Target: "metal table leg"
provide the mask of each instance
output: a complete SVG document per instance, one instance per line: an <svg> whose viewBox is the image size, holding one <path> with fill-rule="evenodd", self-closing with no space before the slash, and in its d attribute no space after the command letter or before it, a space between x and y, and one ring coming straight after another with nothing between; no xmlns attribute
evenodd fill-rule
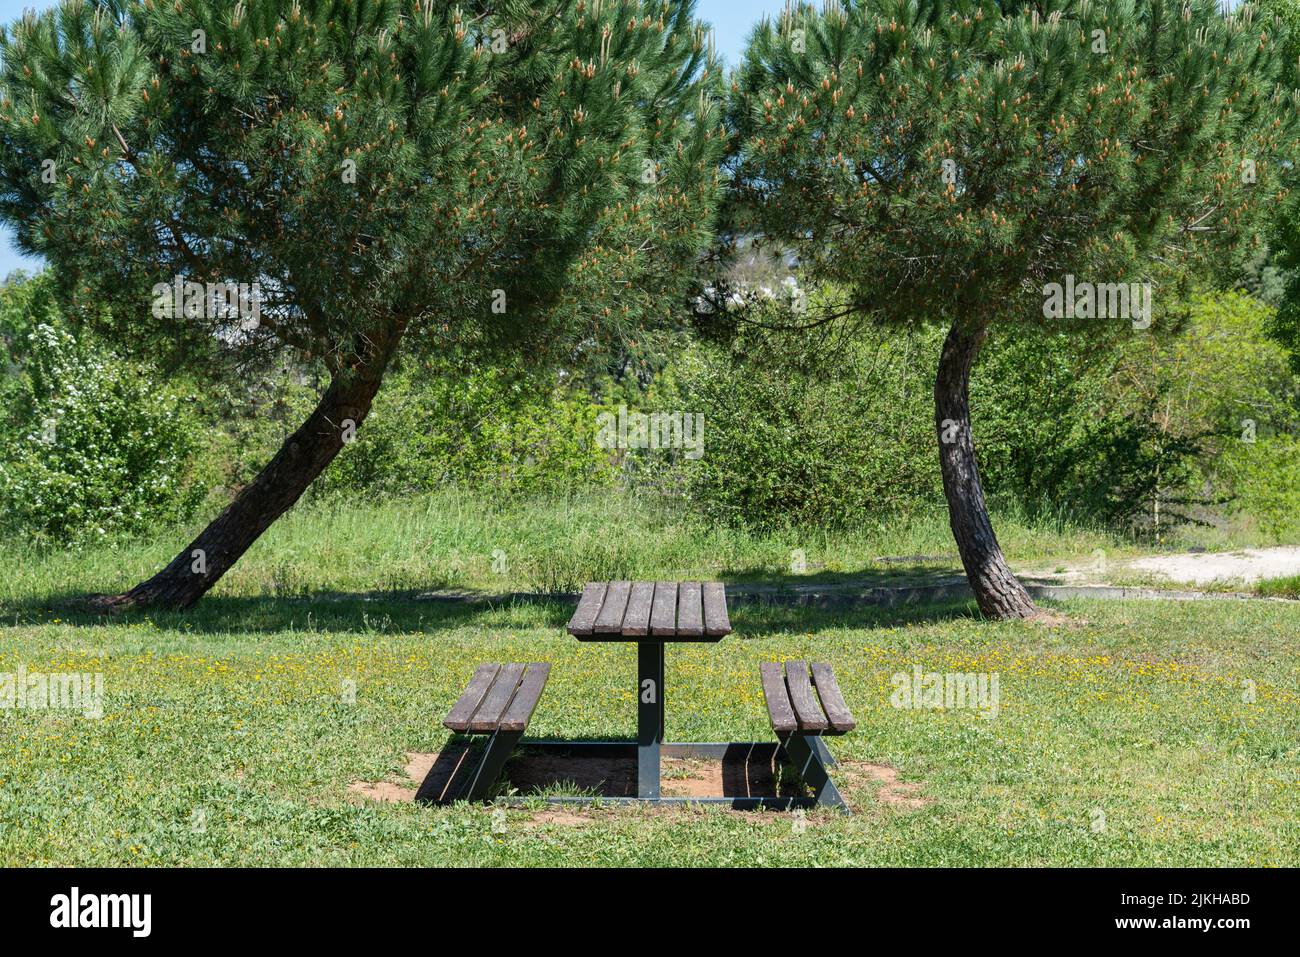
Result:
<svg viewBox="0 0 1300 957"><path fill-rule="evenodd" d="M637 738L638 798L656 800L660 798L660 750L664 737L664 642L638 642L638 731Z"/></svg>

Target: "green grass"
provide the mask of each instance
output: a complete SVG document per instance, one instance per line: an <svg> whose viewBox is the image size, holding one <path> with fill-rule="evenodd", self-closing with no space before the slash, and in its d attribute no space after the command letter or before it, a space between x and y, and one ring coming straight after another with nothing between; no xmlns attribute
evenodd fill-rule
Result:
<svg viewBox="0 0 1300 957"><path fill-rule="evenodd" d="M555 668L529 734L548 737L632 736L635 648L618 644L579 644L562 631L571 605L543 600L471 606L383 594L405 554L405 587L426 588L439 570L445 585L489 587L491 547L559 555L568 517L592 551L601 541L629 575L781 572L788 540L750 538L644 508L600 531L609 514L588 502L560 510L475 512L443 502L297 515L274 530L235 578L191 611L99 620L53 600L62 594L121 588L176 546L176 538L144 547L29 559L6 554L0 672L102 672L106 712L101 720L58 711L0 710L0 864L9 865L1066 865L1300 865L1300 605L1265 602L1073 602L1058 607L1073 620L1063 627L981 621L966 605L835 613L745 605L733 613L734 634L717 644L674 647L668 653L668 735L677 741L770 739L758 681L758 662L809 656L832 662L860 727L832 744L854 817L812 811L802 832L788 813L604 807L559 820L530 807L509 810L501 834L486 807L370 803L347 792L352 781L401 780L406 751L437 751L449 740L439 721L478 661L546 660ZM893 674L924 671L997 673L1001 712L992 720L973 710L905 710L890 706ZM928 554L919 541L863 536L815 538L807 554L855 571L882 554ZM889 765L928 802L914 810L887 805L866 765ZM276 596L265 575L290 568L298 584ZM1049 535L1026 531L1013 548L1047 550ZM513 561L502 589L528 583Z"/></svg>
<svg viewBox="0 0 1300 957"><path fill-rule="evenodd" d="M1255 590L1260 596L1295 599L1300 599L1300 575L1293 575L1262 580L1255 584Z"/></svg>
<svg viewBox="0 0 1300 957"><path fill-rule="evenodd" d="M961 570L945 510L856 530L758 533L716 525L680 505L655 503L624 494L590 495L544 503L498 503L470 496L448 493L402 501L335 500L293 510L276 523L220 582L213 595L245 597L447 589L562 592L579 590L585 581L624 577L719 578L729 581L815 580L884 576L901 579L938 570ZM199 527L171 530L145 542L114 541L75 550L27 554L21 548L0 546L0 611L33 595L48 596L80 591L118 592L155 572L192 539ZM1097 547L1119 556L1127 547L1104 533L1064 525L1034 526L1012 515L995 515L999 537L1013 562L1039 562L1090 555ZM791 572L796 553L801 553L807 570Z"/></svg>
<svg viewBox="0 0 1300 957"><path fill-rule="evenodd" d="M487 610L433 604L214 599L191 616L164 616L106 625L55 619L0 632L0 670L97 671L104 674L107 714L99 721L56 712L10 711L0 716L0 864L331 865L555 864L1300 865L1300 776L1296 736L1299 610L1289 605L1234 603L1079 603L1063 609L1090 622L1079 629L984 623L955 608L908 616L818 614L752 607L736 611L736 634L716 645L672 648L668 660L669 737L690 740L768 739L756 667L763 660L810 655L833 662L860 727L833 745L841 761L890 764L931 803L910 812L881 805L870 780L855 774L845 789L856 816L814 813L802 835L780 813L598 811L586 825L535 823L529 810L510 810L505 834L494 834L486 808L361 804L347 794L349 782L393 778L408 751L436 751L448 740L438 721L480 660L549 660L556 668L530 732L540 736L628 736L634 731L633 649L621 645L579 644L561 631L568 606L524 603ZM1002 708L994 721L970 711L912 711L890 707L891 675L923 670L999 673ZM356 704L344 703L341 688L356 681ZM191 824L201 810L207 829L196 834Z"/></svg>

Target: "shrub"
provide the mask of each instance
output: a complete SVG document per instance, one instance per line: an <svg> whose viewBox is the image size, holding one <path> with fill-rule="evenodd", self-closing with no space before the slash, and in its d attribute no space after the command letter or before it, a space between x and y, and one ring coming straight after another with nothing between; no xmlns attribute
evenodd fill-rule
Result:
<svg viewBox="0 0 1300 957"><path fill-rule="evenodd" d="M1258 438L1254 443L1238 443L1231 447L1225 459L1224 469L1229 475L1236 491L1234 506L1238 513L1253 517L1265 534L1278 541L1293 540L1300 532L1300 438L1284 435Z"/></svg>
<svg viewBox="0 0 1300 957"><path fill-rule="evenodd" d="M942 505L938 460L933 448L930 386L925 372L936 344L932 335L869 336L845 343L830 354L785 351L785 344L759 334L741 337L728 348L698 345L677 367L684 409L704 413L704 456L697 461L684 463L688 493L712 518L764 528L803 523L832 527L859 524L871 517Z"/></svg>
<svg viewBox="0 0 1300 957"><path fill-rule="evenodd" d="M1005 331L974 368L972 417L979 437L977 451L988 495L997 505L1028 517L1157 534L1182 521L1203 521L1236 493L1235 473L1223 465L1245 422L1267 434L1294 425L1296 383L1287 370L1285 353L1266 335L1271 311L1247 295L1198 296L1185 304L1180 326L1086 341L1068 333ZM738 333L729 346L696 346L670 369L685 408L705 413L705 456L683 465L688 493L715 519L761 527L788 524L851 525L942 506L942 495L932 432L930 384L941 338L936 328L888 334L865 332L822 348L791 342L764 331ZM1266 493L1261 475L1248 500L1271 515L1283 506L1276 491ZM1285 481L1276 464L1272 481Z"/></svg>
<svg viewBox="0 0 1300 957"><path fill-rule="evenodd" d="M5 413L26 424L10 436L0 460L0 522L5 532L58 543L76 542L117 531L140 532L163 522L188 519L207 490L190 465L200 448L201 427L180 392L154 378L149 371L104 351L83 347L69 331L42 321L26 336L26 353Z"/></svg>
<svg viewBox="0 0 1300 957"><path fill-rule="evenodd" d="M610 483L615 473L609 454L595 443L598 407L586 397L560 385L515 379L503 371L475 368L456 375L429 375L425 366L414 364L390 375L355 440L347 446L317 484L322 493L365 491L392 494L423 492L450 485L473 487L508 496L568 491Z"/></svg>

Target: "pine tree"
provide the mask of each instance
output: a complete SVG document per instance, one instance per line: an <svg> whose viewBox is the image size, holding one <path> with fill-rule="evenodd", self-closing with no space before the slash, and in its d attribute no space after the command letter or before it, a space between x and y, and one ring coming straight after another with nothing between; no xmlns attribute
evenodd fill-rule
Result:
<svg viewBox="0 0 1300 957"><path fill-rule="evenodd" d="M1277 296L1277 311L1273 323L1272 334L1289 352L1292 370L1300 375L1300 194L1293 192L1285 205L1278 208L1271 236L1270 256L1262 257L1266 268L1272 274L1268 277L1282 287ZM1260 0L1260 11L1277 16L1285 30L1285 36L1280 38L1284 49L1285 81L1300 86L1300 0Z"/></svg>
<svg viewBox="0 0 1300 957"><path fill-rule="evenodd" d="M327 369L329 384L315 410L233 502L160 573L107 604L189 606L217 581L361 429L386 370L403 349L503 350L532 364L561 359L590 334L652 321L683 300L688 265L707 242L720 180L719 72L712 45L689 0L515 0L451 3L437 0L66 0L51 12L23 17L0 37L0 214L15 228L22 249L44 255L52 265L66 308L135 347L188 362L243 367L267 356L289 356Z"/></svg>
<svg viewBox="0 0 1300 957"><path fill-rule="evenodd" d="M1034 323L1083 336L1146 334L1188 281L1214 278L1233 258L1224 252L1253 233L1259 209L1281 198L1296 150L1298 93L1282 84L1274 22L1247 5L1227 15L1216 0L860 0L796 7L757 28L733 89L729 116L739 142L734 189L736 228L792 250L805 276L851 290L849 300L825 316L808 316L796 325L805 331L845 313L903 326L938 321L948 327L935 378L935 424L952 531L981 611L992 617L1031 617L1036 607L1005 561L987 513L971 429L968 388L971 367L990 332L1007 323ZM1078 284L1151 284L1157 318L1108 315L1072 302L1056 310L1048 288L1071 289Z"/></svg>

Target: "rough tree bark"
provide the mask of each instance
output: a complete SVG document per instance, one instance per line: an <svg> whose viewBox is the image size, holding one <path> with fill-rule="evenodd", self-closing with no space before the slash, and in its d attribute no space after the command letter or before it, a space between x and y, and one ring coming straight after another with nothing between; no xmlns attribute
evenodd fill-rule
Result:
<svg viewBox="0 0 1300 957"><path fill-rule="evenodd" d="M978 468L970 422L968 393L970 372L988 331L987 322L956 320L950 330L943 347L935 380L935 409L943 482L950 515L950 525L970 584L983 615L1000 619L1033 617L1039 612L1027 591L1009 569L990 522Z"/></svg>
<svg viewBox="0 0 1300 957"><path fill-rule="evenodd" d="M92 598L92 606L104 610L154 606L181 609L191 606L223 576L269 526L295 503L311 483L339 453L351 431L361 426L370 409L393 350L390 346L382 355L337 371L309 418L288 438L268 464L237 495L230 505L163 569L125 594Z"/></svg>

